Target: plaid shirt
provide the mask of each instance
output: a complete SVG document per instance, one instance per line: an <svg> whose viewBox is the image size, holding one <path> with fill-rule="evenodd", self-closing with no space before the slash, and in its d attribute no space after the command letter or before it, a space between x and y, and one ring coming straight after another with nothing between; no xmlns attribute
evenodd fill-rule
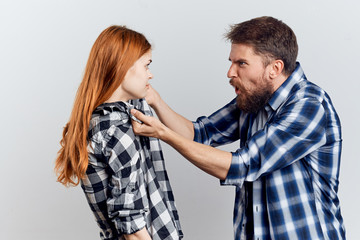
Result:
<svg viewBox="0 0 360 240"><path fill-rule="evenodd" d="M90 124L88 148L89 156L89 163L85 178L81 180L81 185L91 209L100 228L100 239L124 239L122 234L132 234L146 227L152 239L170 240L182 238L182 233L172 191L166 171L160 144L158 140L154 138L135 136L132 129L129 113L132 104L147 115L152 115L150 108L144 100L135 100L130 103L119 102L102 104L93 112Z"/></svg>
<svg viewBox="0 0 360 240"><path fill-rule="evenodd" d="M345 239L345 231L339 205L338 193L340 159L342 143L340 121L328 95L320 88L307 80L299 63L292 74L274 94L266 106L256 114L249 114L242 112L237 108L235 99L209 117L200 117L194 124L195 134L194 141L214 146L222 145L240 139L240 148L233 153L232 162L226 179L220 184L236 186L236 195L233 220L235 239L312 239Z"/></svg>

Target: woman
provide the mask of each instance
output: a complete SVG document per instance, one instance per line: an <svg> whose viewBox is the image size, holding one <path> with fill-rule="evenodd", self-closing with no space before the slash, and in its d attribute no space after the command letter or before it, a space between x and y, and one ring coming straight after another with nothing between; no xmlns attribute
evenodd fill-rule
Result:
<svg viewBox="0 0 360 240"><path fill-rule="evenodd" d="M111 26L103 31L99 36L92 47L83 78L78 90L70 119L64 128L60 151L56 161L55 170L58 176L58 181L65 185L76 185L80 182L92 211L100 228L101 239L182 239L182 233L172 192L165 168L159 140L152 138L135 136L132 129L129 111L134 107L148 115L152 115L150 108L144 99L150 86L148 81L153 77L148 67L151 62L151 46L142 34L122 26Z"/></svg>

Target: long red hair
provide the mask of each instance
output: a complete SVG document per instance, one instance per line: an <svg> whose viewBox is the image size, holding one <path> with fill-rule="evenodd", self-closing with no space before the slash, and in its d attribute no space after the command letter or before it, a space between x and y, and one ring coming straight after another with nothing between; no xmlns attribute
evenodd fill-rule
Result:
<svg viewBox="0 0 360 240"><path fill-rule="evenodd" d="M95 108L110 98L114 92L122 82L128 70L140 57L151 49L151 45L142 34L122 26L110 26L102 32L96 40L90 52L82 81L78 89L69 121L64 128L62 139L60 142L61 146L55 164L55 171L57 175L57 180L66 186L72 185L76 186L85 175L88 165L88 153L87 149L88 141L87 137L91 116Z"/></svg>

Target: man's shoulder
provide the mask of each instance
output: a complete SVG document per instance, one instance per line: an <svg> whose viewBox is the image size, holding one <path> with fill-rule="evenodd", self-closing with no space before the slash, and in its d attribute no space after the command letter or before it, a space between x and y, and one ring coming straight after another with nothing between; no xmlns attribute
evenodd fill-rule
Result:
<svg viewBox="0 0 360 240"><path fill-rule="evenodd" d="M294 86L290 92L289 94L288 101L294 101L308 99L316 100L320 102L324 101L324 96L326 95L325 91L320 87L314 83L304 78L296 84Z"/></svg>

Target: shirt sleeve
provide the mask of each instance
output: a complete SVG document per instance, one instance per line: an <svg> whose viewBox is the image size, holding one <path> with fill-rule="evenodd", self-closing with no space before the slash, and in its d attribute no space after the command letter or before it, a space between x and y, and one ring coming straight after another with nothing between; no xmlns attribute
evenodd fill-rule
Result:
<svg viewBox="0 0 360 240"><path fill-rule="evenodd" d="M218 110L212 114L208 117L201 116L193 123L194 127L194 141L215 147L221 145L233 142L239 139L239 129L238 131L239 124L239 120L240 112L236 105L236 99L234 99L222 108Z"/></svg>
<svg viewBox="0 0 360 240"><path fill-rule="evenodd" d="M265 124L265 127L251 136L245 146L232 153L232 163L228 173L227 178L220 184L229 185L242 185L244 181L254 181L266 174L285 167L302 158L314 151L326 143L326 117L324 109L320 101L314 98L303 98L287 105L281 108L270 123Z"/></svg>
<svg viewBox="0 0 360 240"><path fill-rule="evenodd" d="M145 213L148 209L148 203L143 172L141 166L140 145L138 140L135 136L130 126L112 126L108 131L109 138L106 146L104 150L104 154L108 159L108 163L112 171L112 174L109 180L109 196L107 200L108 214L113 221L117 229L123 234L133 234L146 226Z"/></svg>
<svg viewBox="0 0 360 240"><path fill-rule="evenodd" d="M87 200L96 220L96 222L100 229L100 238L103 240L117 239L117 231L114 225L110 219L107 213L107 194L108 178L108 174L106 170L106 165L98 161L98 155L94 153L93 149L101 149L101 145L93 142L90 144L92 145L89 154L89 164L87 169L86 174L82 180L81 178L81 186L85 194Z"/></svg>

